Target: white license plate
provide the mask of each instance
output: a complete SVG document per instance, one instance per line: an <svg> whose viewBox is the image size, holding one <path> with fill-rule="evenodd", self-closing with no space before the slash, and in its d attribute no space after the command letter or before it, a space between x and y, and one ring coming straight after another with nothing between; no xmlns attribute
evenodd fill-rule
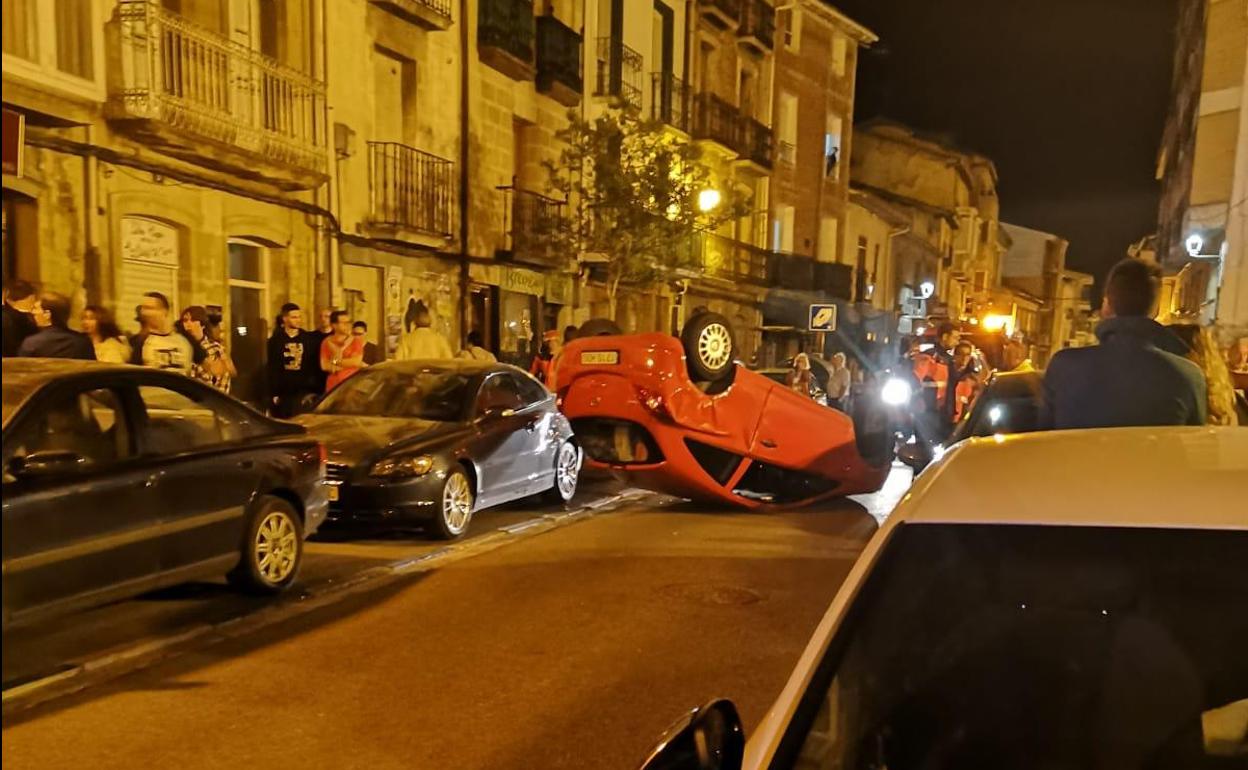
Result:
<svg viewBox="0 0 1248 770"><path fill-rule="evenodd" d="M328 500L332 502L338 501L339 497L339 487L336 485L328 485L327 490L328 496Z"/></svg>
<svg viewBox="0 0 1248 770"><path fill-rule="evenodd" d="M582 364L591 365L617 365L619 362L619 355L618 351L587 351L581 353L580 360Z"/></svg>

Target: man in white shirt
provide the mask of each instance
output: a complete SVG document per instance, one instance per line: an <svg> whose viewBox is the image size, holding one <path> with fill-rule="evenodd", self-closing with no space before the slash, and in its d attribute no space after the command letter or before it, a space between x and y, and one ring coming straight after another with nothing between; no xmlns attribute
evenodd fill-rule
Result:
<svg viewBox="0 0 1248 770"><path fill-rule="evenodd" d="M193 349L187 337L173 328L170 319L170 302L161 292L149 292L144 295L139 308L142 331L130 339L132 351L131 363L144 366L180 372L190 376L193 360Z"/></svg>
<svg viewBox="0 0 1248 770"><path fill-rule="evenodd" d="M846 364L846 357L844 353L836 352L831 359L832 367L829 373L827 392L828 405L842 411L846 411L848 397L850 393L852 381L851 373Z"/></svg>

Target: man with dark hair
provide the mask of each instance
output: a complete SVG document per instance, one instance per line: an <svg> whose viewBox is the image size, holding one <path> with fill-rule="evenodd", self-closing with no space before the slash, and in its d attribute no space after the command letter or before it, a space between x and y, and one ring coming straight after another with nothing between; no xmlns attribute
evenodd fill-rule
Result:
<svg viewBox="0 0 1248 770"><path fill-rule="evenodd" d="M1112 267L1105 283L1101 322L1095 328L1098 346L1060 350L1050 361L1044 377L1044 403L1040 424L1056 429L1158 425L1203 425L1207 419L1206 384L1198 366L1170 351L1182 344L1153 318L1159 289L1159 272L1156 267L1140 260L1126 259Z"/></svg>
<svg viewBox="0 0 1248 770"><path fill-rule="evenodd" d="M363 356L364 350L363 338L353 335L351 318L346 311L336 310L330 313L331 334L323 340L319 355L321 369L326 375L325 392L329 392L340 383L351 376L364 366Z"/></svg>
<svg viewBox="0 0 1248 770"><path fill-rule="evenodd" d="M35 333L38 328L32 312L36 302L36 294L33 285L23 280L15 279L6 283L4 287L3 316L0 340L3 350L3 357L16 356L24 339Z"/></svg>
<svg viewBox="0 0 1248 770"><path fill-rule="evenodd" d="M364 340L364 348L363 359L366 366L375 364L381 361L380 353L377 345L366 339L368 329L367 324L363 321L355 321L352 325L352 335Z"/></svg>
<svg viewBox="0 0 1248 770"><path fill-rule="evenodd" d="M21 357L63 358L95 360L94 345L87 335L68 329L68 323L71 312L71 301L63 295L51 292L43 292L35 303L33 316L39 330L23 340L18 352Z"/></svg>
<svg viewBox="0 0 1248 770"><path fill-rule="evenodd" d="M277 326L267 344L267 382L271 414L281 418L290 418L310 408L316 395L321 392L320 345L318 337L301 328L302 320L301 308L295 303L288 302L281 307Z"/></svg>
<svg viewBox="0 0 1248 770"><path fill-rule="evenodd" d="M173 328L170 316L170 301L163 293L153 291L144 294L139 309L141 332L130 339L131 349L131 363L149 367L177 371L190 376L193 360L193 349L188 338Z"/></svg>
<svg viewBox="0 0 1248 770"><path fill-rule="evenodd" d="M482 334L477 329L469 332L466 338L466 343L462 351L460 352L459 357L463 359L487 362L495 362L497 359L490 351L484 348L484 342Z"/></svg>

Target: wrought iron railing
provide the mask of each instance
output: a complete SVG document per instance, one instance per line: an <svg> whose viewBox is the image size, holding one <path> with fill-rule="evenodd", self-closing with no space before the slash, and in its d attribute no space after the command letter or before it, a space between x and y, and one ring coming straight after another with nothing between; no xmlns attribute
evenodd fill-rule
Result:
<svg viewBox="0 0 1248 770"><path fill-rule="evenodd" d="M535 24L532 0L479 0L478 13L478 45L497 48L524 62L532 63L534 59Z"/></svg>
<svg viewBox="0 0 1248 770"><path fill-rule="evenodd" d="M735 106L713 93L704 92L696 95L694 100L693 123L693 135L695 139L708 139L734 150L739 149L741 134L741 123L739 111Z"/></svg>
<svg viewBox="0 0 1248 770"><path fill-rule="evenodd" d="M752 118L743 117L741 123L741 139L739 151L746 158L766 168L771 168L774 161L773 133L769 127Z"/></svg>
<svg viewBox="0 0 1248 770"><path fill-rule="evenodd" d="M617 97L623 102L637 109L641 109L642 105L643 70L643 58L641 54L627 46L617 37L602 37L597 39L597 77L595 95Z"/></svg>
<svg viewBox="0 0 1248 770"><path fill-rule="evenodd" d="M719 12L725 19L738 20L741 18L742 8L742 0L699 0L699 5L705 8L713 9Z"/></svg>
<svg viewBox="0 0 1248 770"><path fill-rule="evenodd" d="M323 116L325 84L305 73L196 24L150 0L120 0L116 18L118 48L110 88L110 112L114 118L154 120L200 138L225 143L305 170L324 171L326 138Z"/></svg>
<svg viewBox="0 0 1248 770"><path fill-rule="evenodd" d="M581 47L582 39L580 35L553 16L548 15L537 18L537 86L540 91L548 92L554 83L560 83L578 94L583 91L583 81L581 69Z"/></svg>
<svg viewBox="0 0 1248 770"><path fill-rule="evenodd" d="M744 281L766 286L768 279L768 263L770 255L768 250L717 234L700 231L694 234L694 252L700 256L701 267L706 275L733 281Z"/></svg>
<svg viewBox="0 0 1248 770"><path fill-rule="evenodd" d="M739 36L743 39L753 40L768 51L774 47L774 39L776 30L775 17L775 9L765 0L742 0L741 5Z"/></svg>
<svg viewBox="0 0 1248 770"><path fill-rule="evenodd" d="M435 29L446 29L452 22L452 0L372 0L376 4L390 7L404 17Z"/></svg>
<svg viewBox="0 0 1248 770"><path fill-rule="evenodd" d="M504 250L520 261L552 263L559 258L558 249L561 243L561 236L569 226L566 202L512 186L499 188L504 194Z"/></svg>
<svg viewBox="0 0 1248 770"><path fill-rule="evenodd" d="M369 142L370 221L376 224L401 227L446 237L451 237L454 203L455 176L453 162L399 143L387 142Z"/></svg>
<svg viewBox="0 0 1248 770"><path fill-rule="evenodd" d="M691 90L682 80L671 73L656 72L652 73L651 110L651 118L662 121L679 130L688 133L691 127Z"/></svg>

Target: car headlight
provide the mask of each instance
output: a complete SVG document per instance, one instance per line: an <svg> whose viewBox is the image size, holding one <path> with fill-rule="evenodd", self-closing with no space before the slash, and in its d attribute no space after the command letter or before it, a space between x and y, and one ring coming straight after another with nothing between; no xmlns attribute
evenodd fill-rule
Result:
<svg viewBox="0 0 1248 770"><path fill-rule="evenodd" d="M381 459L370 468L370 477L394 478L413 477L424 475L432 469L434 462L432 457L428 455L401 455Z"/></svg>
<svg viewBox="0 0 1248 770"><path fill-rule="evenodd" d="M905 380L894 377L888 379L881 388L880 395L881 400L886 404L892 406L902 406L908 404L911 398L912 393L911 386Z"/></svg>

